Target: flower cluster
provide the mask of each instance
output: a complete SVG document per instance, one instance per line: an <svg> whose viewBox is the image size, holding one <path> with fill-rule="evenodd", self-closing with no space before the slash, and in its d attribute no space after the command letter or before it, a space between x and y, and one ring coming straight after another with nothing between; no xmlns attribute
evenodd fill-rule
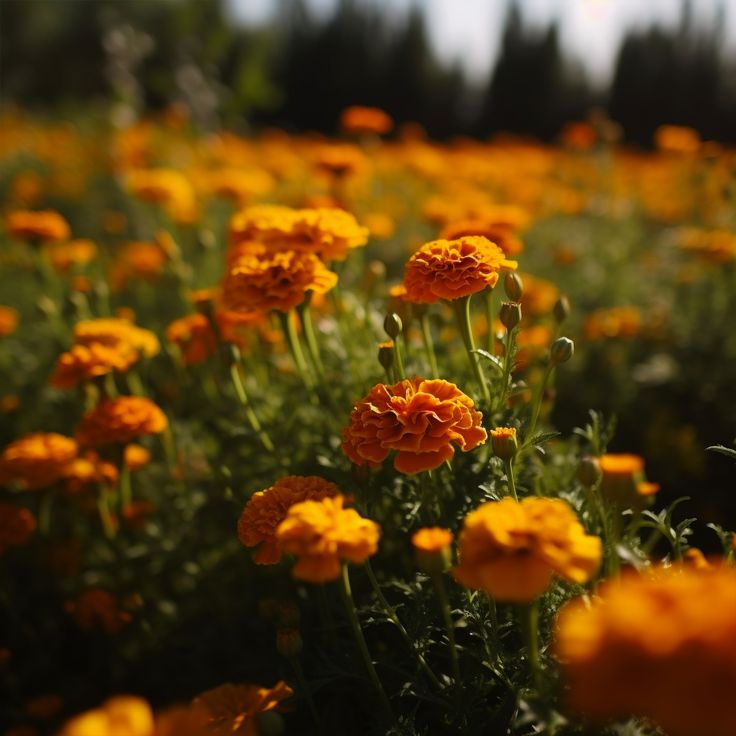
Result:
<svg viewBox="0 0 736 736"><path fill-rule="evenodd" d="M28 490L33 490L48 487L62 478L68 464L76 457L78 446L74 439L55 433L34 433L21 438L13 442L4 449L0 455L0 484L18 483Z"/></svg>
<svg viewBox="0 0 736 736"><path fill-rule="evenodd" d="M95 408L86 413L77 431L77 438L83 446L94 447L109 444L126 444L144 435L160 433L166 429L168 421L162 410L150 400L143 397L131 396L122 396L103 401Z"/></svg>

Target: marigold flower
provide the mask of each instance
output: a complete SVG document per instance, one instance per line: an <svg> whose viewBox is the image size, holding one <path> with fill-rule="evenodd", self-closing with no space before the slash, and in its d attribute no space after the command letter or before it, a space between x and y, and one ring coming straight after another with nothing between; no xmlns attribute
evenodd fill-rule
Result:
<svg viewBox="0 0 736 736"><path fill-rule="evenodd" d="M80 321L74 326L74 339L77 344L87 346L96 343L121 350L131 349L147 357L152 357L160 352L160 344L155 334L151 331L137 326L127 319L117 318L101 318L97 319Z"/></svg>
<svg viewBox="0 0 736 736"><path fill-rule="evenodd" d="M646 503L646 499L659 491L660 485L646 481L644 474L644 459L637 455L625 453L606 453L599 458L599 463L602 475L601 492L611 501L623 508L630 507L640 507Z"/></svg>
<svg viewBox="0 0 736 736"><path fill-rule="evenodd" d="M504 460L512 458L516 453L518 448L517 431L515 427L498 427L490 430L490 434L493 452L497 456Z"/></svg>
<svg viewBox="0 0 736 736"><path fill-rule="evenodd" d="M453 384L444 380L415 378L391 385L377 384L352 410L349 425L343 431L342 450L354 464L377 467L395 450L394 466L399 472L412 474L435 468L453 457L456 444L465 453L486 441L487 434L481 425L482 414L474 409L474 402Z"/></svg>
<svg viewBox="0 0 736 736"><path fill-rule="evenodd" d="M288 476L278 480L273 486L253 494L244 508L238 522L238 536L242 544L247 547L254 547L260 545L254 556L254 561L258 564L275 564L279 562L282 554L276 539L276 529L284 519L290 507L297 503L308 500L320 500L325 497L340 495L340 490L336 485L318 476Z"/></svg>
<svg viewBox="0 0 736 736"><path fill-rule="evenodd" d="M642 317L638 308L631 306L623 306L596 310L587 316L584 326L584 331L587 338L593 340L612 339L616 338L629 339L635 337L641 332L642 324Z"/></svg>
<svg viewBox="0 0 736 736"><path fill-rule="evenodd" d="M700 136L697 131L689 127L684 126L666 125L661 125L656 129L654 137L656 147L661 151L669 153L686 154L696 154L701 144Z"/></svg>
<svg viewBox="0 0 736 736"><path fill-rule="evenodd" d="M436 527L426 527L420 529L412 535L411 541L415 549L425 552L438 552L447 548L452 544L453 536L451 531L447 529Z"/></svg>
<svg viewBox="0 0 736 736"><path fill-rule="evenodd" d="M465 586L483 590L498 600L513 602L531 602L547 589L554 573L571 582L584 583L592 577L599 567L602 555L601 541L598 537L587 535L572 509L564 500L548 498L526 498L519 502L509 497L500 501L485 503L466 516L459 538L459 564L453 571L455 578Z"/></svg>
<svg viewBox="0 0 736 736"><path fill-rule="evenodd" d="M76 265L82 266L87 264L95 258L97 254L97 247L94 242L88 239L77 239L64 243L55 243L47 245L45 252L48 256L54 269L59 273L66 274Z"/></svg>
<svg viewBox="0 0 736 736"><path fill-rule="evenodd" d="M507 260L504 253L496 244L481 236L469 236L453 240L438 240L427 243L411 256L405 267L404 283L409 301L419 303L434 303L441 299L453 300L473 294L496 285L502 268L516 270L517 262Z"/></svg>
<svg viewBox="0 0 736 736"><path fill-rule="evenodd" d="M166 416L156 404L147 398L134 396L122 396L103 401L95 408L86 413L77 432L77 438L82 445L93 447L108 444L126 444L143 435L163 432L169 424Z"/></svg>
<svg viewBox="0 0 736 736"><path fill-rule="evenodd" d="M365 171L368 166L368 159L361 149L354 145L338 144L323 144L313 150L313 161L315 169L337 179L342 179L360 174Z"/></svg>
<svg viewBox="0 0 736 736"><path fill-rule="evenodd" d="M294 694L291 689L284 681L279 681L271 689L249 684L234 684L228 683L203 693L194 699L194 705L203 709L207 715L206 720L206 733L236 736L258 736L256 721L257 714L278 709L281 702Z"/></svg>
<svg viewBox="0 0 736 736"><path fill-rule="evenodd" d="M151 459L151 452L146 448L136 444L130 444L125 447L124 454L124 462L127 468L132 471L136 471L141 469L148 465Z"/></svg>
<svg viewBox="0 0 736 736"><path fill-rule="evenodd" d="M513 229L504 223L499 224L492 218L473 218L454 221L446 225L439 234L439 240L454 240L470 236L482 236L499 246L507 257L514 257L523 251L524 245Z"/></svg>
<svg viewBox="0 0 736 736"><path fill-rule="evenodd" d="M341 562L346 560L360 565L377 551L380 529L376 523L359 515L356 510L342 508L345 500L342 496L300 502L290 507L284 520L276 529L276 540L283 552L296 555L298 559L292 571L293 576L298 579L319 583L335 580L340 576Z"/></svg>
<svg viewBox="0 0 736 736"><path fill-rule="evenodd" d="M113 487L117 484L119 476L118 469L112 463L102 460L96 452L88 451L82 456L75 458L64 467L62 475L67 489L73 493L79 492L96 485L104 485L108 487Z"/></svg>
<svg viewBox="0 0 736 736"><path fill-rule="evenodd" d="M91 380L114 371L125 372L136 362L138 355L126 344L121 344L115 347L109 347L100 343L91 343L87 345L75 345L68 351L59 356L54 372L50 379L51 385L57 388L71 388L82 382Z"/></svg>
<svg viewBox="0 0 736 736"><path fill-rule="evenodd" d="M193 197L193 191L189 182L183 174L173 169L139 169L129 173L127 180L127 185L130 192L138 198L149 203L169 205L192 201Z"/></svg>
<svg viewBox="0 0 736 736"><path fill-rule="evenodd" d="M61 478L67 464L76 457L78 448L77 443L74 439L55 433L34 433L21 438L8 445L0 455L0 484L16 482L28 490L33 490L50 486Z"/></svg>
<svg viewBox="0 0 736 736"><path fill-rule="evenodd" d="M232 264L223 284L223 302L227 308L237 311L270 310L289 311L304 301L307 292L311 290L319 294L326 293L337 284L337 274L331 271L313 254L288 251L276 253L269 257L244 256L238 259Z"/></svg>
<svg viewBox="0 0 736 736"><path fill-rule="evenodd" d="M0 337L4 337L13 333L17 328L19 319L19 315L17 311L11 307L0 305Z"/></svg>
<svg viewBox="0 0 736 736"><path fill-rule="evenodd" d="M382 135L388 133L393 127L393 118L380 108L356 105L345 108L340 117L340 126L346 133L365 134L371 134Z"/></svg>
<svg viewBox="0 0 736 736"><path fill-rule="evenodd" d="M48 242L63 241L68 239L70 235L70 228L68 222L56 211L18 211L10 214L7 219L7 228L11 237L21 240Z"/></svg>
<svg viewBox="0 0 736 736"><path fill-rule="evenodd" d="M111 287L114 291L119 291L125 288L129 282L139 280L154 282L159 278L169 260L169 256L160 243L136 241L127 243L120 248L112 265L109 272L109 279Z"/></svg>
<svg viewBox="0 0 736 736"><path fill-rule="evenodd" d="M85 591L76 598L65 603L65 610L70 614L81 629L88 630L99 628L110 634L118 632L133 619L129 612L121 610L117 598L109 592L100 588L94 588Z"/></svg>
<svg viewBox="0 0 736 736"><path fill-rule="evenodd" d="M117 696L108 700L98 708L88 711L73 718L65 724L58 736L154 736L154 718L151 708L145 700L134 696Z"/></svg>
<svg viewBox="0 0 736 736"><path fill-rule="evenodd" d="M31 511L23 507L0 501L0 557L10 546L20 546L25 544L33 534L37 526L35 517Z"/></svg>
<svg viewBox="0 0 736 736"><path fill-rule="evenodd" d="M217 341L209 321L205 315L197 313L174 320L166 329L166 337L168 341L174 344L179 348L185 365L194 365L202 362L217 351Z"/></svg>
<svg viewBox="0 0 736 736"><path fill-rule="evenodd" d="M671 736L730 736L736 717L736 704L732 696L732 684L736 679L736 573L731 567L719 566L706 569L677 566L641 576L633 573L606 583L592 603L576 600L565 606L559 614L556 628L555 648L569 686L570 705L596 721L625 718L635 715L651 718Z"/></svg>

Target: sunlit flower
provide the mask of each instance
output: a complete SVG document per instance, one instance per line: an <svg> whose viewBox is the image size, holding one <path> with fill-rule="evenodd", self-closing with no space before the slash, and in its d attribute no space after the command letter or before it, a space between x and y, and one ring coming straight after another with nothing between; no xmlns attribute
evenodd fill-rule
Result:
<svg viewBox="0 0 736 736"><path fill-rule="evenodd" d="M343 508L344 500L342 496L300 502L290 507L284 520L278 527L276 533L277 543L284 552L295 555L298 559L291 573L295 578L311 582L320 583L338 579L343 561L361 564L377 551L380 529L376 523L359 515L356 510Z"/></svg>
<svg viewBox="0 0 736 736"><path fill-rule="evenodd" d="M254 556L254 561L258 564L277 564L281 558L281 551L276 540L276 529L284 519L290 507L297 503L308 500L319 500L326 497L339 495L340 491L336 485L318 476L288 476L280 479L270 487L253 495L244 508L238 522L238 536L243 545L247 547L259 546Z"/></svg>
<svg viewBox="0 0 736 736"><path fill-rule="evenodd" d="M154 718L151 708L145 700L135 696L117 696L108 700L99 707L79 715L68 721L60 732L59 736L154 736Z"/></svg>
<svg viewBox="0 0 736 736"><path fill-rule="evenodd" d="M17 310L16 310L11 307L0 305L0 337L4 337L13 333L17 328L19 317Z"/></svg>
<svg viewBox="0 0 736 736"><path fill-rule="evenodd" d="M468 587L483 590L498 600L513 602L531 602L548 588L554 573L571 582L584 583L594 575L599 567L602 555L601 541L598 537L587 535L570 506L564 500L538 497L524 499L520 502L509 498L483 504L465 518L458 545L459 564L453 571L457 581Z"/></svg>
<svg viewBox="0 0 736 736"><path fill-rule="evenodd" d="M441 299L453 300L473 294L493 286L498 282L500 269L516 269L516 262L507 260L504 253L496 244L481 236L469 236L454 240L440 240L427 243L414 253L406 264L404 282L409 300L418 303L434 303Z"/></svg>
<svg viewBox="0 0 736 736"><path fill-rule="evenodd" d="M77 438L82 445L93 447L108 444L125 444L145 435L164 432L168 424L166 416L158 406L147 398L135 396L122 396L103 401L95 408L86 413L77 432Z"/></svg>
<svg viewBox="0 0 736 736"><path fill-rule="evenodd" d="M456 444L464 453L485 442L487 435L481 424L482 414L474 409L474 402L453 384L439 379L412 378L392 385L378 384L352 409L349 425L343 430L342 450L354 464L377 467L395 450L394 467L401 473L415 473L436 468L453 457Z"/></svg>
<svg viewBox="0 0 736 736"><path fill-rule="evenodd" d="M127 468L132 471L136 471L141 469L148 465L151 459L151 452L146 448L136 444L130 444L125 447L124 454L124 462Z"/></svg>
<svg viewBox="0 0 736 736"><path fill-rule="evenodd" d="M70 228L68 222L56 211L16 211L7 216L7 230L12 237L21 240L44 242L54 242L67 240L70 235Z"/></svg>
<svg viewBox="0 0 736 736"><path fill-rule="evenodd" d="M340 127L347 133L384 135L389 132L393 126L393 120L388 114L379 108L363 106L351 106L342 111L340 118Z"/></svg>
<svg viewBox="0 0 736 736"><path fill-rule="evenodd" d="M109 462L101 459L98 454L93 451L89 451L74 459L65 466L62 476L66 487L71 493L76 493L98 485L102 485L112 488L117 484L119 474L116 466Z"/></svg>
<svg viewBox="0 0 736 736"><path fill-rule="evenodd" d="M9 547L25 545L33 534L37 526L35 517L30 510L12 503L0 502L0 557Z"/></svg>
<svg viewBox="0 0 736 736"><path fill-rule="evenodd" d="M155 356L160 350L160 344L155 334L149 330L136 326L129 320L118 318L99 318L91 320L80 321L74 327L74 339L77 344L87 346L97 343L123 351L131 349L144 356L149 357Z"/></svg>
<svg viewBox="0 0 736 736"><path fill-rule="evenodd" d="M115 347L109 347L100 343L93 342L88 345L75 345L68 351L59 356L54 371L50 379L50 384L57 388L70 388L84 381L89 381L112 372L126 372L138 358L138 354L126 343L122 343Z"/></svg>
<svg viewBox="0 0 736 736"><path fill-rule="evenodd" d="M34 433L21 438L8 445L0 455L0 483L19 483L22 487L31 490L47 487L53 484L62 477L66 465L76 457L78 448L75 440L56 433Z"/></svg>
<svg viewBox="0 0 736 736"><path fill-rule="evenodd" d="M633 573L607 582L593 602L576 600L566 606L559 615L556 630L556 650L569 686L569 699L571 706L597 721L626 718L635 715L650 718L672 736L730 736L736 716L736 705L732 696L732 684L736 679L736 575L732 567L718 566L707 569L677 566L641 576Z"/></svg>

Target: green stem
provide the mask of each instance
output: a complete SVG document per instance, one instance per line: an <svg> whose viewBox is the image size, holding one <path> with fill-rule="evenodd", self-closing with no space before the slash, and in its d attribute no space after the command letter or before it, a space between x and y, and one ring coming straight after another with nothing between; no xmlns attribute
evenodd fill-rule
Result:
<svg viewBox="0 0 736 736"><path fill-rule="evenodd" d="M120 464L119 484L120 496L120 505L121 509L131 504L132 500L132 494L131 473L123 457Z"/></svg>
<svg viewBox="0 0 736 736"><path fill-rule="evenodd" d="M484 296L486 311L486 316L488 332L486 338L486 347L488 352L493 356L495 352L494 316L495 318L495 293L494 288L489 288L484 292Z"/></svg>
<svg viewBox="0 0 736 736"><path fill-rule="evenodd" d="M242 406L247 419L253 430L258 436L264 448L269 452L273 452L275 447L269 436L263 428L249 401L237 362L232 362L230 366L230 376L238 399Z"/></svg>
<svg viewBox="0 0 736 736"><path fill-rule="evenodd" d="M340 582L340 588L346 613L353 632L354 638L360 652L369 676L377 693L386 718L392 722L395 720L391 706L374 666L361 628L351 590L347 563L343 561Z"/></svg>
<svg viewBox="0 0 736 736"><path fill-rule="evenodd" d="M394 365L393 367L395 376L398 381L406 379L406 375L403 358L403 352L401 343L402 339L402 335L397 335L393 342L394 342Z"/></svg>
<svg viewBox="0 0 736 736"><path fill-rule="evenodd" d="M504 408L505 403L508 395L511 370L511 355L513 351L514 345L515 332L516 328L507 330L503 356L502 371L502 389L499 395L497 404L495 408L496 410Z"/></svg>
<svg viewBox="0 0 736 736"><path fill-rule="evenodd" d="M306 701L319 735L323 733L320 719L307 682L298 656L292 656L289 660L295 672L298 683Z"/></svg>
<svg viewBox="0 0 736 736"><path fill-rule="evenodd" d="M54 499L54 495L52 490L44 492L40 500L38 518L38 527L40 532L45 536L49 536L51 528L52 512Z"/></svg>
<svg viewBox="0 0 736 736"><path fill-rule="evenodd" d="M106 486L101 486L98 491L97 502L98 512L104 529L105 535L109 540L116 536L116 528L114 524L110 510L108 496L108 490Z"/></svg>
<svg viewBox="0 0 736 736"><path fill-rule="evenodd" d="M308 354L318 379L324 383L325 372L323 363L321 359L319 347L316 337L312 320L311 315L310 303L311 299L311 291L303 303L296 308L301 322L303 333L305 335Z"/></svg>
<svg viewBox="0 0 736 736"><path fill-rule="evenodd" d="M523 639L526 650L531 678L533 686L539 695L542 690L542 676L539 649L539 637L538 630L539 618L538 601L536 600L528 604L523 604L519 606L519 621Z"/></svg>
<svg viewBox="0 0 736 736"><path fill-rule="evenodd" d="M367 560L365 564L366 572L373 589L387 616L398 629L402 637L410 649L416 656L420 667L427 677L436 688L441 689L441 684L427 663L423 655L417 651L411 638L399 618L395 610L389 603L383 594L373 571L370 561Z"/></svg>
<svg viewBox="0 0 736 736"><path fill-rule="evenodd" d="M460 676L459 657L457 649L454 631L454 623L452 619L451 611L442 576L441 574L435 572L432 577L447 632L450 652L453 675L456 684L460 684Z"/></svg>
<svg viewBox="0 0 736 736"><path fill-rule="evenodd" d="M305 386L311 390L313 387L313 382L302 348L296 329L296 325L294 317L294 309L287 313L279 311L278 314L282 330L286 339L296 369Z"/></svg>
<svg viewBox="0 0 736 736"><path fill-rule="evenodd" d="M475 346L472 331L470 309L470 296L466 296L454 301L452 304L455 311L456 320L466 349L473 373L479 386L485 404L489 406L491 402L491 398L489 388L485 377L482 370L478 356L475 352Z"/></svg>
<svg viewBox="0 0 736 736"><path fill-rule="evenodd" d="M513 467L513 458L509 458L504 460L507 476L509 492L514 500L518 501L518 495L517 495L515 479Z"/></svg>
<svg viewBox="0 0 736 736"><path fill-rule="evenodd" d="M432 377L437 379L439 376L439 371L436 358L433 341L431 333L431 328L428 314L424 313L420 318L420 322L424 345Z"/></svg>
<svg viewBox="0 0 736 736"><path fill-rule="evenodd" d="M534 435L538 419L545 390L552 372L554 369L554 364L550 363L545 370L543 377L533 398L532 409L528 428L526 433L525 440L531 439Z"/></svg>

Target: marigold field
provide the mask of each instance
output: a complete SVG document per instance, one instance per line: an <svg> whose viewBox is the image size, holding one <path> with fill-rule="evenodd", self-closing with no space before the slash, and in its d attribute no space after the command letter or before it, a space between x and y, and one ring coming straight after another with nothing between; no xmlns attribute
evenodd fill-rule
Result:
<svg viewBox="0 0 736 736"><path fill-rule="evenodd" d="M736 389L736 153L687 129L662 125L653 152L627 150L604 118L568 126L556 148L521 140L431 142L414 126L398 127L379 109L347 109L339 140L269 131L254 136L198 132L179 108L120 129L93 117L55 122L6 111L0 134L0 183L3 199L0 251L0 635L1 725L5 736L402 735L584 734L733 736L736 720L736 572L734 568Z"/></svg>

